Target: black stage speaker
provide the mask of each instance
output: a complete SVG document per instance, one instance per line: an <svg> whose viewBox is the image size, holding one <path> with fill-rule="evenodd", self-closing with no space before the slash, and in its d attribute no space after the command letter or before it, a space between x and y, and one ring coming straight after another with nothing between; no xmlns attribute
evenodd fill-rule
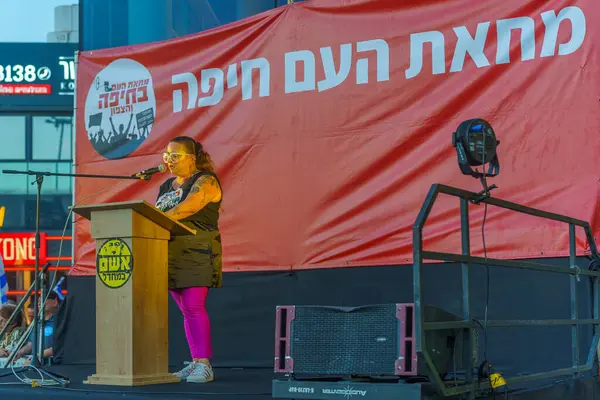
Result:
<svg viewBox="0 0 600 400"><path fill-rule="evenodd" d="M327 376L348 376L393 377L423 375L427 374L423 361L418 359L415 347L414 303L392 304L372 305L349 308L322 306L277 306L276 317L275 371L279 373ZM458 329L426 331L426 346L440 375L451 372L453 368L460 369L462 364L462 331ZM438 308L425 306L423 310L425 321L438 322L462 320L461 318Z"/></svg>

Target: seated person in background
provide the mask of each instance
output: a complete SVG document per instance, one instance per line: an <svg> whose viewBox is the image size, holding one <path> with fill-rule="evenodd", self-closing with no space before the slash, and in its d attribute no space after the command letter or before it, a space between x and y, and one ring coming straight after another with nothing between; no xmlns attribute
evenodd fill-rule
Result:
<svg viewBox="0 0 600 400"><path fill-rule="evenodd" d="M4 335L0 340L0 368L3 368L8 357L18 343L25 330L23 324L23 316L21 312L18 313L13 320ZM7 322L16 311L16 306L8 304L0 307L0 331L5 327Z"/></svg>
<svg viewBox="0 0 600 400"><path fill-rule="evenodd" d="M45 307L45 319L42 331L43 337L42 345L43 351L43 356L45 360L53 358L53 340L56 316L60 306L60 301L56 292L52 291L48 295ZM17 359L32 354L33 343L33 330L31 330L27 343L19 351L16 356Z"/></svg>
<svg viewBox="0 0 600 400"><path fill-rule="evenodd" d="M27 309L27 313L26 324L27 326L32 323L34 311L33 303L31 302L29 302Z"/></svg>

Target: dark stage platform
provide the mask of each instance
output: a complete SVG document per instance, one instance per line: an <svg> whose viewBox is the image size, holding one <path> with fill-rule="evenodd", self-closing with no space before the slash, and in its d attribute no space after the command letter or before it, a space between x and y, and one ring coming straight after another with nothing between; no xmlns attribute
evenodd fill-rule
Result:
<svg viewBox="0 0 600 400"><path fill-rule="evenodd" d="M53 367L56 373L69 377L72 382L67 390L52 388L32 388L18 383L15 377L0 378L0 399L64 399L79 398L102 399L271 399L273 389L280 398L306 399L323 392L331 399L350 400L373 398L370 394L381 393L383 387L365 389L353 382L346 387L341 381L331 386L318 383L273 382L276 306L281 305L321 305L351 307L369 304L407 303L413 301L412 282L412 268L401 266L384 266L281 272L245 272L225 274L224 289L212 292L207 305L211 317L216 381L208 384L179 384L138 387L104 387L84 385L83 380L93 373L96 353L95 277L68 277L68 295L59 314L59 323L55 332L56 356L62 364ZM490 275L489 317L493 320L570 318L570 280L561 274L547 274L537 271L491 268ZM508 377L539 373L571 366L573 361L571 343L572 331L571 326L525 327L491 328L479 346L489 342L488 356L497 371ZM423 274L425 303L460 316L462 300L461 264L453 263L425 265ZM514 392L518 388L510 383L510 393L506 398L514 400L600 400L598 377L588 377L574 382L571 376L562 376L546 381L531 381L530 391ZM169 363L174 368L189 358L189 349L185 337L181 312L170 298L169 313ZM474 318L483 321L485 308L486 272L473 263L472 282L472 309ZM591 318L590 285L588 279L577 281L579 318ZM591 325L580 325L579 359L586 362L593 335ZM539 260L560 266L570 266L569 259ZM437 396L431 397L422 390L422 400L441 400ZM590 261L583 258L577 260L577 265L586 266ZM496 393L495 400L504 400L504 392Z"/></svg>
<svg viewBox="0 0 600 400"><path fill-rule="evenodd" d="M355 382L328 382L311 380L291 382L284 380L277 381L272 369L262 368L215 368L216 381L206 384L191 384L185 383L156 385L136 387L122 387L87 385L82 382L96 369L91 365L54 365L47 370L68 378L71 382L66 389L56 385L33 388L30 384L22 383L13 375L0 378L0 399L17 399L21 400L36 399L132 399L217 399L221 400L236 399L262 400L276 398L320 398L303 392L299 387L319 387L324 385L330 388L338 388L342 391L321 397L342 399L357 398L384 400L398 397L380 396L388 392L395 393L397 389L389 390L390 383L376 387ZM505 395L502 391L477 398L484 400L498 399L525 400L600 400L600 386L597 376L588 376L574 381L568 378L546 383L530 389L513 390ZM402 394L401 399L437 400L458 398L443 398L430 393L426 385L414 384L414 389ZM28 371L26 375L20 374L21 378L40 379L35 371ZM292 395L289 387L296 388ZM400 387L407 385L399 382ZM8 371L0 369L0 373ZM275 397L271 394L275 389Z"/></svg>
<svg viewBox="0 0 600 400"><path fill-rule="evenodd" d="M78 399L82 398L91 399L145 399L149 398L160 399L212 399L216 398L220 400L239 399L259 400L272 399L271 390L273 375L273 370L264 368L237 369L225 368L215 368L215 381L205 384L193 384L187 383L169 384L134 387L122 387L87 385L82 382L95 371L94 365L54 365L46 370L69 378L71 382L67 388L62 388L58 385L33 388L29 385L22 383L13 375L0 378L0 399L17 399L21 400L36 399ZM28 371L25 376L32 379L39 379L39 375L33 371ZM9 370L0 369L0 374Z"/></svg>

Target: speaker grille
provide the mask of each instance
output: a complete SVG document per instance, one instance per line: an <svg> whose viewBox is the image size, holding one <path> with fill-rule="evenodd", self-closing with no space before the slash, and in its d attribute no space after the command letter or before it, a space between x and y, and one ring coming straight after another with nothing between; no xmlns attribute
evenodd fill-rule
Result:
<svg viewBox="0 0 600 400"><path fill-rule="evenodd" d="M387 304L348 308L305 306L295 306L295 318L292 323L291 357L294 361L294 372L299 373L333 375L394 375L396 361L399 354L400 330L395 304Z"/></svg>

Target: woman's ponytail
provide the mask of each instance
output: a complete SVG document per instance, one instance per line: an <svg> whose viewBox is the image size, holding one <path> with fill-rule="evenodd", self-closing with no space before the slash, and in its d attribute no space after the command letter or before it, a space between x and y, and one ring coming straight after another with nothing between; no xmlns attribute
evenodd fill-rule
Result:
<svg viewBox="0 0 600 400"><path fill-rule="evenodd" d="M204 151L202 144L199 142L195 141L196 161L196 168L201 171L207 171L214 172L214 164L211 157L208 153Z"/></svg>

